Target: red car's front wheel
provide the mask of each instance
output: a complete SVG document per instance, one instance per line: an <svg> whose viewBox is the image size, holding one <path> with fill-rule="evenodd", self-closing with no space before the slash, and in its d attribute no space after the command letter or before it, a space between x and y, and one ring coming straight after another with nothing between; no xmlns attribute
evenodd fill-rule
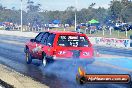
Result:
<svg viewBox="0 0 132 88"><path fill-rule="evenodd" d="M27 48L26 55L26 60L27 64L30 64L32 61L32 57L28 49Z"/></svg>

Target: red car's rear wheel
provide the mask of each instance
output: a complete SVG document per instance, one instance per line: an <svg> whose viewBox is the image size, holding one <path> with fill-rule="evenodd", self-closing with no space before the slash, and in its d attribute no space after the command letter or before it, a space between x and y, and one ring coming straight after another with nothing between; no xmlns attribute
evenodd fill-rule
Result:
<svg viewBox="0 0 132 88"><path fill-rule="evenodd" d="M46 56L43 56L43 58L42 63L44 67L46 66L48 62L47 63L47 59Z"/></svg>
<svg viewBox="0 0 132 88"><path fill-rule="evenodd" d="M30 64L32 61L32 57L28 49L27 48L26 55L26 60L27 64Z"/></svg>

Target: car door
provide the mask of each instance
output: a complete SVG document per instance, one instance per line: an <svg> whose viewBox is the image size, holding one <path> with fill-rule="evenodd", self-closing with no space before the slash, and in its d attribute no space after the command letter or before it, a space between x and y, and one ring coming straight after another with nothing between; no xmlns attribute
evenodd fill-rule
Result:
<svg viewBox="0 0 132 88"><path fill-rule="evenodd" d="M46 42L46 45L44 49L46 53L47 56L52 56L52 54L54 49L53 45L54 47L54 42L55 34L51 33L48 38Z"/></svg>
<svg viewBox="0 0 132 88"><path fill-rule="evenodd" d="M41 46L41 49L37 54L38 57L36 57L42 59L42 52L45 52L43 50L46 46L46 42L50 34L49 32L46 32L43 36L40 42Z"/></svg>
<svg viewBox="0 0 132 88"><path fill-rule="evenodd" d="M32 56L36 58L37 56L37 54L41 47L40 42L42 38L45 33L43 32L39 33L35 38L35 42L33 42L32 47Z"/></svg>

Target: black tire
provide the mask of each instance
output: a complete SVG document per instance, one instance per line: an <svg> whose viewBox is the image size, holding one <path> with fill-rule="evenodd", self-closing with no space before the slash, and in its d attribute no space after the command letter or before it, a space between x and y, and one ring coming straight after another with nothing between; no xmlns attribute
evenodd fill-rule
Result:
<svg viewBox="0 0 132 88"><path fill-rule="evenodd" d="M32 62L32 57L28 49L26 51L26 63L29 64Z"/></svg>

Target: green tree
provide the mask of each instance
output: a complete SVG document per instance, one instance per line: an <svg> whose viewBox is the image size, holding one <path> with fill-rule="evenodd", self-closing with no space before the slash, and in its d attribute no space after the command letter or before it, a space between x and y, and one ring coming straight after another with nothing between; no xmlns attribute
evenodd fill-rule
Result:
<svg viewBox="0 0 132 88"><path fill-rule="evenodd" d="M36 24L36 23L40 23L41 21L41 14L38 12L41 10L40 6L41 8L41 4L35 4L33 1L29 0L27 2L27 23Z"/></svg>
<svg viewBox="0 0 132 88"><path fill-rule="evenodd" d="M118 21L125 22L131 21L132 17L131 13L132 15L132 5L131 7L132 2L128 0L114 1L116 0L112 1L111 1L109 13L111 16L111 17L114 21Z"/></svg>
<svg viewBox="0 0 132 88"><path fill-rule="evenodd" d="M108 15L108 12L106 11L109 11L101 7L100 6L97 10L96 8L95 17L98 21L99 20L100 23L104 23Z"/></svg>
<svg viewBox="0 0 132 88"><path fill-rule="evenodd" d="M123 7L122 3L119 1L111 1L110 8L110 14L112 19L116 21L119 20L117 21L121 20L121 14Z"/></svg>
<svg viewBox="0 0 132 88"><path fill-rule="evenodd" d="M36 4L32 1L30 0L28 0L27 5L28 3L27 8L28 12L37 12L41 10L40 6L41 8L41 4L34 5Z"/></svg>
<svg viewBox="0 0 132 88"><path fill-rule="evenodd" d="M122 18L123 21L126 22L132 22L132 2L129 2L123 9L121 14Z"/></svg>
<svg viewBox="0 0 132 88"><path fill-rule="evenodd" d="M69 24L73 24L75 19L75 7L71 6L69 7L64 11L62 13L62 17L61 15L62 22L63 24L68 23Z"/></svg>

